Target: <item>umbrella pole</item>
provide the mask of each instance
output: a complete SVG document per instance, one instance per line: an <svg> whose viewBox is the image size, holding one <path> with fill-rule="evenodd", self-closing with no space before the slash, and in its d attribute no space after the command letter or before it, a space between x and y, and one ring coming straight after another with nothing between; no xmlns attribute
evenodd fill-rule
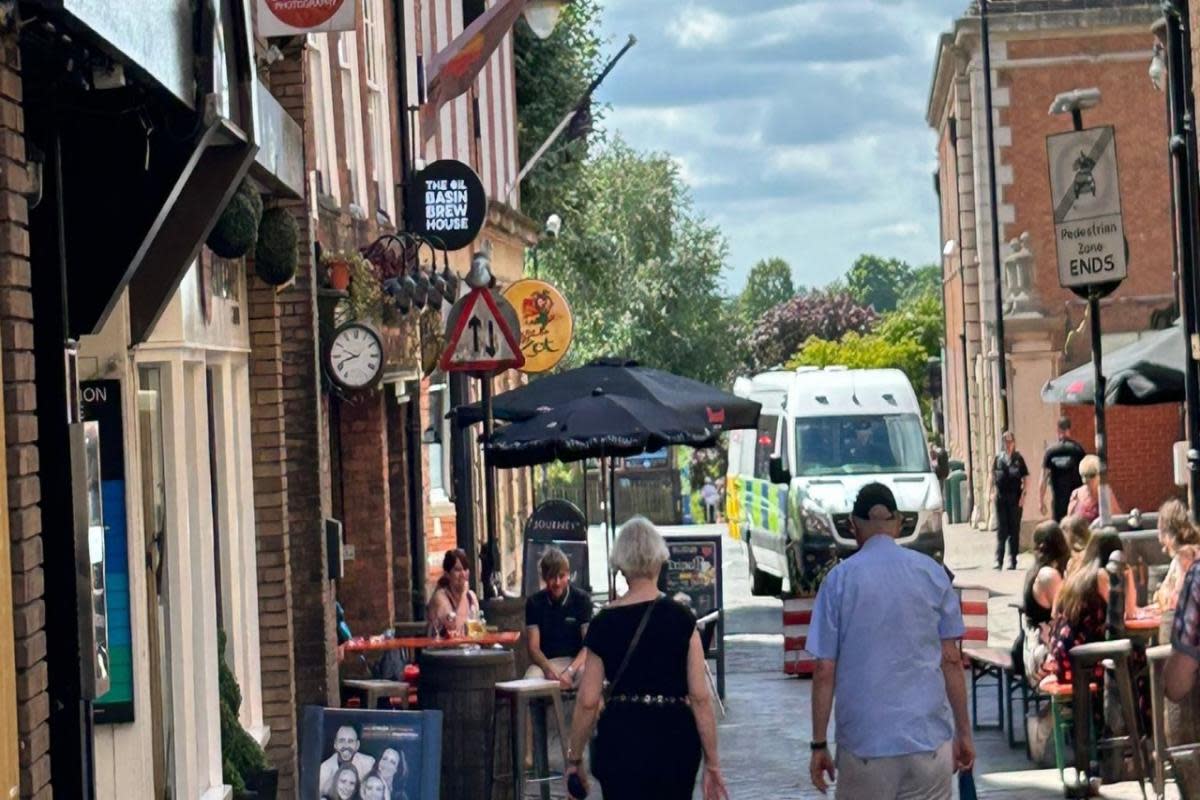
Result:
<svg viewBox="0 0 1200 800"><path fill-rule="evenodd" d="M599 489L600 505L603 512L602 517L602 525L604 534L605 552L605 565L608 582L608 593L610 600L614 599L614 591L615 587L614 572L611 564L610 525L605 502L606 492L606 460L602 455L599 464L599 474L600 482ZM586 473L586 460L585 462L585 475Z"/></svg>

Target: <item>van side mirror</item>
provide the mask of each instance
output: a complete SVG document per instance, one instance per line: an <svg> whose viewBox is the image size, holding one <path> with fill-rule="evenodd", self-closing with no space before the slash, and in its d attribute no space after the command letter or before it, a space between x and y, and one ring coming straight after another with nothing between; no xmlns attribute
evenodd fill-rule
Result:
<svg viewBox="0 0 1200 800"><path fill-rule="evenodd" d="M769 477L771 482L777 484L790 484L791 478L790 471L784 466L783 457L771 457L769 460Z"/></svg>

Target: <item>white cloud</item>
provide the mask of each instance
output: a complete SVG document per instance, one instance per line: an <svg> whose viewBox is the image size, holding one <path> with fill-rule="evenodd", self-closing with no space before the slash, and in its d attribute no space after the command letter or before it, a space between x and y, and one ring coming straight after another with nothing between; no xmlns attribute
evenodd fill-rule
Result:
<svg viewBox="0 0 1200 800"><path fill-rule="evenodd" d="M915 222L897 222L891 224L873 228L869 233L870 238L877 239L899 239L915 237L924 233L923 227L919 224Z"/></svg>
<svg viewBox="0 0 1200 800"><path fill-rule="evenodd" d="M689 6L678 14L667 29L667 34L682 48L697 49L726 42L732 34L732 22L726 17L709 9Z"/></svg>

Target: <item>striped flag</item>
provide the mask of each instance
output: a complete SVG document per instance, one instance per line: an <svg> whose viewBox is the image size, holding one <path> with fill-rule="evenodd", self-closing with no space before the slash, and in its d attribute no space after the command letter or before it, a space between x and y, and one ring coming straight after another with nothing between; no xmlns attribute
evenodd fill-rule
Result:
<svg viewBox="0 0 1200 800"><path fill-rule="evenodd" d="M490 57L516 22L528 0L500 0L476 19L445 48L434 56L429 65L426 99L420 110L422 139L426 143L438 132L438 113L441 107L466 92Z"/></svg>

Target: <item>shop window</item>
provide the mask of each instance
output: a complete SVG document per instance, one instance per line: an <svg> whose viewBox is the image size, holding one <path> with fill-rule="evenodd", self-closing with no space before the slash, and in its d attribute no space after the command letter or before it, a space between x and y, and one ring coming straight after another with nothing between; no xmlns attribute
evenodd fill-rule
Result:
<svg viewBox="0 0 1200 800"><path fill-rule="evenodd" d="M344 144L341 150L350 183L350 201L364 211L367 205L366 200L361 96L359 91L358 54L355 30L338 34L338 65L342 91L343 137Z"/></svg>
<svg viewBox="0 0 1200 800"><path fill-rule="evenodd" d="M450 503L452 493L450 440L451 436L451 421L445 418L449 410L449 388L443 375L443 382L432 384L429 388L429 420L423 436L428 459L430 498L431 503Z"/></svg>
<svg viewBox="0 0 1200 800"><path fill-rule="evenodd" d="M388 96L387 68L388 64L383 8L383 0L363 0L363 6L366 64L367 108L368 128L371 139L372 162L371 167L371 183L373 198L378 209L391 217L393 209L391 132Z"/></svg>

